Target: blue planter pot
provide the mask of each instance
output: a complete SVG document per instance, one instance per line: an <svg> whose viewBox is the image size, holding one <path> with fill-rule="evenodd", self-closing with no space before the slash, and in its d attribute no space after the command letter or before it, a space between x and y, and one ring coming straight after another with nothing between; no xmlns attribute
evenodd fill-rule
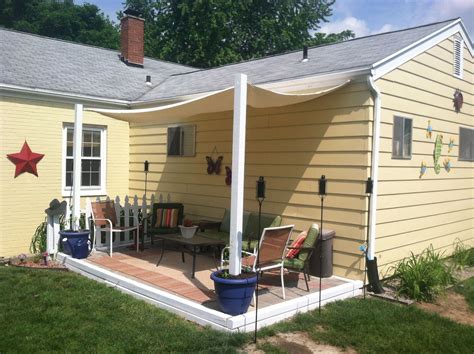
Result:
<svg viewBox="0 0 474 354"><path fill-rule="evenodd" d="M219 277L218 275L221 271L211 273L211 278L214 282L215 289L218 304L222 312L232 315L239 315L247 312L249 306L252 300L256 285L257 278L256 273L253 277L244 279L228 279Z"/></svg>
<svg viewBox="0 0 474 354"><path fill-rule="evenodd" d="M70 255L74 258L81 259L85 258L89 255L91 250L89 238L90 232L89 230L71 231L73 230L66 230L58 232L61 237L61 241L63 248L63 252Z"/></svg>

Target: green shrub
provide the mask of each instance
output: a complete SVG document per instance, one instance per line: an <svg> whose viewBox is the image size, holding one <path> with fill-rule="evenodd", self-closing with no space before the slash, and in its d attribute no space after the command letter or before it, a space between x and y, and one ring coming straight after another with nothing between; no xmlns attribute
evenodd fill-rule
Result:
<svg viewBox="0 0 474 354"><path fill-rule="evenodd" d="M458 241L455 245L455 249L453 254L452 255L453 262L456 268L458 269L462 269L467 266L474 266L474 248L470 248L465 245L460 241L458 239Z"/></svg>
<svg viewBox="0 0 474 354"><path fill-rule="evenodd" d="M36 229L31 241L30 246L30 252L34 254L40 254L45 252L47 247L47 222L45 221L40 224Z"/></svg>
<svg viewBox="0 0 474 354"><path fill-rule="evenodd" d="M399 282L398 291L399 295L404 295L418 301L427 301L431 302L435 300L437 296L441 294L448 285L454 284L456 280L453 273L453 268L446 265L442 254L435 252L431 245L429 248L423 251L420 255L416 256L411 252L411 256L401 261L396 267L394 275L398 278Z"/></svg>

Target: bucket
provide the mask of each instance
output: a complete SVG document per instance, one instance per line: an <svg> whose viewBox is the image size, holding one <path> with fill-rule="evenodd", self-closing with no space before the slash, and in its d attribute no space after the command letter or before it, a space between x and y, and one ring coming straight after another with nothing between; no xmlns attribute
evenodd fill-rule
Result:
<svg viewBox="0 0 474 354"><path fill-rule="evenodd" d="M89 240L90 231L88 230L75 231L69 230L61 231L58 233L62 236L61 241L63 248L63 252L75 258L80 259L87 258L91 251L91 243Z"/></svg>

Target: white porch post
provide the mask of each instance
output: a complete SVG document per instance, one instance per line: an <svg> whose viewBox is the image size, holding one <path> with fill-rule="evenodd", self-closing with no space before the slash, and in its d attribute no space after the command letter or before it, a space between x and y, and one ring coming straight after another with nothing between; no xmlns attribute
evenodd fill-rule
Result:
<svg viewBox="0 0 474 354"><path fill-rule="evenodd" d="M73 170L72 190L73 194L72 207L73 225L71 225L71 229L77 230L79 226L80 210L80 199L81 177L82 134L83 116L83 104L75 104L75 119L74 124L73 147Z"/></svg>
<svg viewBox="0 0 474 354"><path fill-rule="evenodd" d="M232 159L232 175L231 198L230 240L229 271L231 275L236 275L240 274L241 266L242 233L243 216L244 184L245 154L246 130L247 85L247 76L243 74L237 74L235 78L234 97L233 130Z"/></svg>

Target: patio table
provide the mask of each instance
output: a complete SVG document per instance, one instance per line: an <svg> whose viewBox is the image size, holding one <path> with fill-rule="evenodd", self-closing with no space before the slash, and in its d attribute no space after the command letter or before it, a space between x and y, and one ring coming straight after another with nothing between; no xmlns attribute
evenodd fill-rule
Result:
<svg viewBox="0 0 474 354"><path fill-rule="evenodd" d="M194 280L195 276L196 254L198 253L198 249L205 247L217 248L218 254L220 255L222 248L226 245L224 241L216 239L209 238L197 233L192 238L188 239L184 238L179 234L170 234L156 235L155 238L161 242L161 254L159 259L156 265L158 267L162 260L164 254L165 248L165 243L169 242L177 244L181 247L182 258L182 262L185 263L184 252L191 254L193 258L192 269L192 277Z"/></svg>

